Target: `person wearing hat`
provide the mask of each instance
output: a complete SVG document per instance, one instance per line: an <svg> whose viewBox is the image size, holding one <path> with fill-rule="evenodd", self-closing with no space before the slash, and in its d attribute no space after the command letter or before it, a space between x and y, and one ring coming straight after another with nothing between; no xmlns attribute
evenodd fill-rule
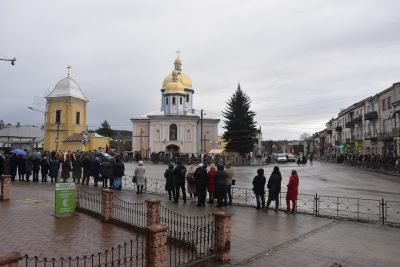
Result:
<svg viewBox="0 0 400 267"><path fill-rule="evenodd" d="M252 184L253 184L253 191L256 197L257 206L256 208L257 210L264 209L265 207L265 189L266 179L264 175L264 169L261 168L257 170L257 173L258 175L254 177ZM260 200L261 198L261 202Z"/></svg>
<svg viewBox="0 0 400 267"><path fill-rule="evenodd" d="M194 175L196 182L196 194L198 198L198 204L195 206L205 206L205 201L207 193L207 171L206 166L205 166L201 163L200 163L194 174Z"/></svg>
<svg viewBox="0 0 400 267"><path fill-rule="evenodd" d="M273 172L270 177L268 181L267 187L269 190L269 192L266 208L263 210L267 212L270 205L271 201L275 200L275 212L278 212L279 202L279 194L281 190L281 185L282 177L278 166L275 166Z"/></svg>
<svg viewBox="0 0 400 267"><path fill-rule="evenodd" d="M138 167L135 170L134 175L136 176L137 182L136 181L137 187L137 194L142 194L143 192L143 188L145 181L145 168L143 163L144 162L140 160L138 163Z"/></svg>

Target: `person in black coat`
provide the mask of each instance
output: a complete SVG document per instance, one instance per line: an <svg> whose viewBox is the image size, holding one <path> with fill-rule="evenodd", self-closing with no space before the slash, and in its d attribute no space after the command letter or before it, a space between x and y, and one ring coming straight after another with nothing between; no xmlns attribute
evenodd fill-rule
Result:
<svg viewBox="0 0 400 267"><path fill-rule="evenodd" d="M194 174L194 175L196 182L196 194L198 198L198 204L195 206L205 206L205 201L207 193L207 181L208 179L206 166L204 166L200 163Z"/></svg>
<svg viewBox="0 0 400 267"><path fill-rule="evenodd" d="M24 181L25 179L24 180L25 170L25 165L26 157L24 155L20 155L19 158L18 169L18 173L19 181Z"/></svg>
<svg viewBox="0 0 400 267"><path fill-rule="evenodd" d="M264 170L261 168L257 170L257 173L258 175L254 177L252 184L253 184L253 190L256 197L257 206L256 208L257 210L264 209L265 207L265 190L266 178L264 175ZM261 200L261 206L260 203L260 198Z"/></svg>
<svg viewBox="0 0 400 267"><path fill-rule="evenodd" d="M185 187L186 167L179 161L177 161L177 165L174 170L175 182L175 186L176 190L175 195L175 201L172 203L178 203L180 188L182 191L182 192L184 203L186 203L186 194Z"/></svg>
<svg viewBox="0 0 400 267"><path fill-rule="evenodd" d="M226 187L225 181L226 179L226 174L224 171L224 166L220 164L217 166L217 170L212 177L214 181L214 192L213 196L216 200L217 198L217 203L216 207L222 207L223 205L223 200L226 193L225 191Z"/></svg>
<svg viewBox="0 0 400 267"><path fill-rule="evenodd" d="M270 177L268 181L267 187L269 190L269 192L267 204L265 210L267 213L269 207L272 200L275 200L275 212L278 212L279 202L279 194L281 190L281 183L282 179L280 171L278 166L275 166L273 172Z"/></svg>
<svg viewBox="0 0 400 267"><path fill-rule="evenodd" d="M10 159L10 155L8 154L6 154L4 159L3 162L3 174L6 175L11 175Z"/></svg>
<svg viewBox="0 0 400 267"><path fill-rule="evenodd" d="M49 167L50 167L49 163L46 157L42 157L44 158L40 161L41 173L42 177L41 181L43 182L47 182L47 176L49 171Z"/></svg>
<svg viewBox="0 0 400 267"><path fill-rule="evenodd" d="M82 163L83 169L83 175L82 184L83 186L86 180L86 185L88 185L90 177L90 168L92 163L88 156L86 156Z"/></svg>
<svg viewBox="0 0 400 267"><path fill-rule="evenodd" d="M36 159L32 161L33 167L32 166L33 176L33 182L38 182L39 180L39 176L38 178L39 174L40 166L40 160L38 159Z"/></svg>
<svg viewBox="0 0 400 267"><path fill-rule="evenodd" d="M103 188L107 188L108 173L107 169L108 163L109 165L108 158L104 158L103 162L100 165L100 171L102 182L102 186Z"/></svg>
<svg viewBox="0 0 400 267"><path fill-rule="evenodd" d="M53 177L56 183L57 183L58 173L60 168L60 164L58 159L57 156L54 156L52 160L50 161L49 168L49 175L51 178L51 183L53 183Z"/></svg>
<svg viewBox="0 0 400 267"><path fill-rule="evenodd" d="M100 173L100 164L99 159L97 156L94 161L91 164L90 170L91 174L94 178L94 186L98 186L98 184Z"/></svg>
<svg viewBox="0 0 400 267"><path fill-rule="evenodd" d="M118 157L116 158L115 169L115 179L118 179L119 183L119 184L118 188L114 188L117 190L121 190L122 188L122 177L125 175L124 170L125 172L125 167L123 162L121 161L120 157Z"/></svg>
<svg viewBox="0 0 400 267"><path fill-rule="evenodd" d="M79 154L72 164L72 174L73 182L79 184L82 177L82 162L81 157Z"/></svg>
<svg viewBox="0 0 400 267"><path fill-rule="evenodd" d="M66 183L68 178L70 178L70 173L72 170L71 165L68 159L67 159L62 163L62 167L61 178L63 179L63 183Z"/></svg>
<svg viewBox="0 0 400 267"><path fill-rule="evenodd" d="M170 164L169 162L168 169L165 171L164 176L166 179L165 189L168 193L169 197L169 200L171 200L171 193L173 196L174 200L176 199L175 196L175 181L174 170L174 166L171 162Z"/></svg>
<svg viewBox="0 0 400 267"><path fill-rule="evenodd" d="M30 176L32 173L33 162L31 160L27 159L26 159L25 163L25 167L26 181L29 182Z"/></svg>
<svg viewBox="0 0 400 267"><path fill-rule="evenodd" d="M17 155L16 154L12 154L12 156L10 158L11 177L11 180L14 181L15 181L15 178L18 166L19 159Z"/></svg>

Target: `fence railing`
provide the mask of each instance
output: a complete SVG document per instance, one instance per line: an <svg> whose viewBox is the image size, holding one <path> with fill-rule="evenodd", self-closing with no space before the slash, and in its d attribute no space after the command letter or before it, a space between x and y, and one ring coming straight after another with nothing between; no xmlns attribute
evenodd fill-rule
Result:
<svg viewBox="0 0 400 267"><path fill-rule="evenodd" d="M205 257L213 253L214 241L214 216L210 215L200 216L188 216L179 214L166 208L165 206L161 205L160 223L168 226L169 228L168 232L169 246L169 266L179 266Z"/></svg>
<svg viewBox="0 0 400 267"><path fill-rule="evenodd" d="M30 257L26 255L22 259L23 266L29 266L42 267L50 266L54 267L59 266L72 266L77 267L81 266L85 267L90 266L94 267L115 266L145 266L145 248L144 235L137 235L135 238L130 240L130 242L126 242L122 245L105 250L103 253L92 254L88 256L84 256L72 258L71 257L51 258Z"/></svg>
<svg viewBox="0 0 400 267"><path fill-rule="evenodd" d="M81 190L80 199L80 207L85 209L97 213L101 213L102 211L102 200L101 193L91 193Z"/></svg>
<svg viewBox="0 0 400 267"><path fill-rule="evenodd" d="M115 219L121 221L140 227L146 227L146 202L138 203L134 203L128 202L114 196L113 217Z"/></svg>

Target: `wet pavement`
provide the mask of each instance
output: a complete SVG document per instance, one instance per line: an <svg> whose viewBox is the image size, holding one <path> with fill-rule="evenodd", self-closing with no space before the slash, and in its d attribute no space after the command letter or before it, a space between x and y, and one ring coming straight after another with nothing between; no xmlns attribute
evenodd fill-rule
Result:
<svg viewBox="0 0 400 267"><path fill-rule="evenodd" d="M137 203L150 198L162 200L162 204L169 209L183 215L207 215L218 210L235 213L232 219L231 259L229 263L204 262L198 266L226 266L231 265L246 266L329 266L336 262L349 266L399 266L400 258L398 251L400 236L400 228L378 224L357 222L317 217L303 214L289 214L257 211L252 207L246 207L235 205L218 209L209 203L205 208L196 207L194 203L173 203L164 195L145 194L137 195L131 190L116 191L116 196L127 201ZM52 216L54 208L54 184L46 183L31 183L17 181L12 183L11 201L0 201L0 253L17 251L30 256L49 257L81 256L99 252L127 241L134 237L135 233L121 227L102 222L98 219L82 213L57 219ZM389 177L348 166L338 166L329 163L315 162L313 166L299 167L287 164L280 165L283 177L287 177L291 169L297 169L300 177L300 189L311 193L313 189L332 195L343 194L361 197L378 198L390 196L400 188L397 177ZM239 185L247 188L258 166L234 167ZM146 176L161 179L166 165L147 165ZM93 193L100 192L102 187L82 186L83 190ZM134 171L135 164L126 164L126 174L130 175ZM273 166L263 166L267 173L272 170ZM340 187L348 188L341 191Z"/></svg>

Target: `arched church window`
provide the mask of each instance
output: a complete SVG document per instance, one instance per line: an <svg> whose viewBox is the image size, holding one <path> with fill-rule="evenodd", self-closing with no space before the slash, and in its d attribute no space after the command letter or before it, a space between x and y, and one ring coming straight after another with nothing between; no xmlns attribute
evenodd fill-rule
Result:
<svg viewBox="0 0 400 267"><path fill-rule="evenodd" d="M166 105L168 105L168 96L166 99Z"/></svg>
<svg viewBox="0 0 400 267"><path fill-rule="evenodd" d="M155 137L156 141L160 141L160 130L157 129L156 132L155 136L156 138Z"/></svg>
<svg viewBox="0 0 400 267"><path fill-rule="evenodd" d="M76 124L80 124L80 112L76 112Z"/></svg>
<svg viewBox="0 0 400 267"><path fill-rule="evenodd" d="M177 140L177 125L175 124L171 124L170 127L170 138L168 139L173 140Z"/></svg>
<svg viewBox="0 0 400 267"><path fill-rule="evenodd" d="M209 140L210 140L210 133L208 132L206 132L206 138L204 139Z"/></svg>
<svg viewBox="0 0 400 267"><path fill-rule="evenodd" d="M183 101L182 97L180 97L180 105L182 105Z"/></svg>
<svg viewBox="0 0 400 267"><path fill-rule="evenodd" d="M189 100L189 94L186 94L186 101L188 104Z"/></svg>
<svg viewBox="0 0 400 267"><path fill-rule="evenodd" d="M188 130L186 132L186 141L190 141L191 139L191 132L192 131Z"/></svg>
<svg viewBox="0 0 400 267"><path fill-rule="evenodd" d="M176 98L174 97L172 97L172 105L176 105Z"/></svg>

